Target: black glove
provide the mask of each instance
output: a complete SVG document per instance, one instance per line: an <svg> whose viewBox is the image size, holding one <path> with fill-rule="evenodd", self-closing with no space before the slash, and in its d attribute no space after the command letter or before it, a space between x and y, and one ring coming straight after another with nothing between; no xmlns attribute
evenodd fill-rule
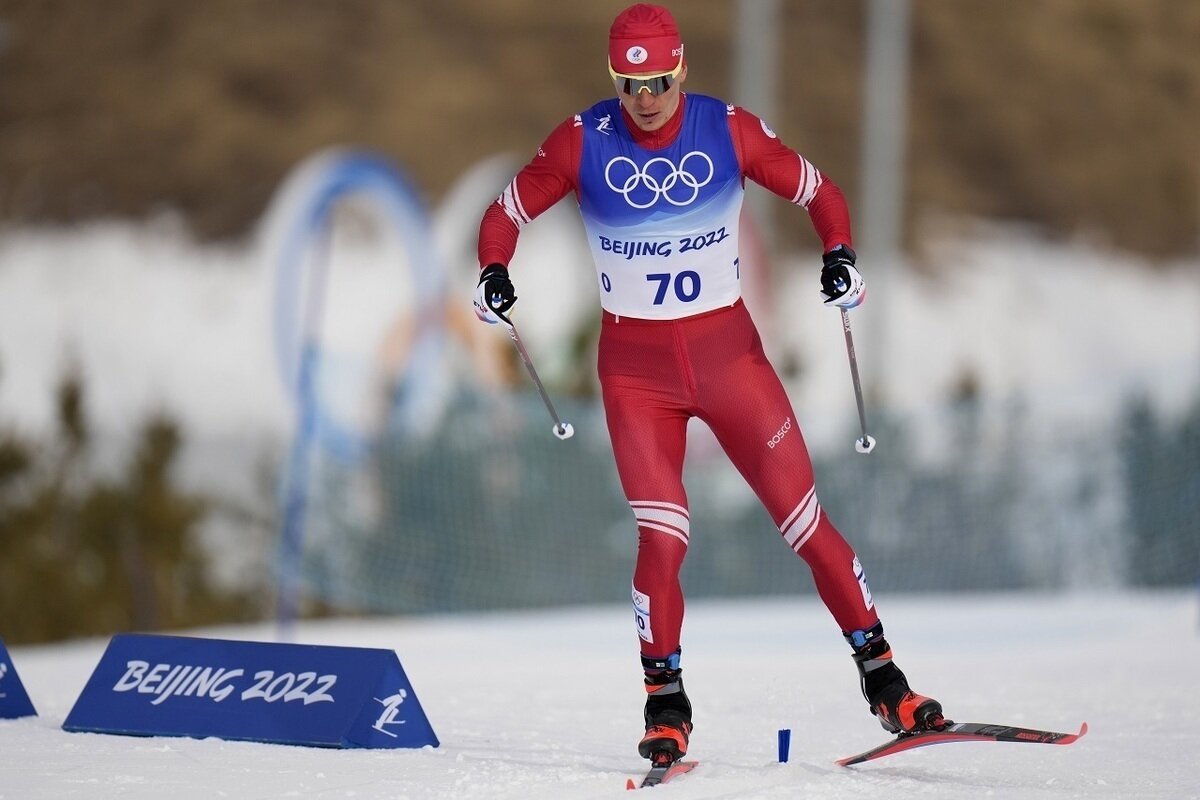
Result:
<svg viewBox="0 0 1200 800"><path fill-rule="evenodd" d="M507 269L503 264L493 263L484 268L480 274L478 296L490 310L502 314L506 312L515 304L517 297Z"/></svg>
<svg viewBox="0 0 1200 800"><path fill-rule="evenodd" d="M865 299L865 283L855 264L856 256L853 250L845 245L838 245L823 255L823 267L821 275L821 292L826 306L835 306L847 309L857 306Z"/></svg>

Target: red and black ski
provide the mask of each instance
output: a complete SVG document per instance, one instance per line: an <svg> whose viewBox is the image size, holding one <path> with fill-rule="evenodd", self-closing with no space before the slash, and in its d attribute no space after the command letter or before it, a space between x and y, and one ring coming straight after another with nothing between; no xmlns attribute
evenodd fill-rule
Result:
<svg viewBox="0 0 1200 800"><path fill-rule="evenodd" d="M950 742L992 741L1066 745L1074 742L1087 733L1088 727L1085 721L1077 733L1064 733L1004 725L977 723L948 723L944 728L900 735L884 744L859 754L840 759L835 762L841 766L848 766L876 759L919 747Z"/></svg>
<svg viewBox="0 0 1200 800"><path fill-rule="evenodd" d="M689 772L697 766L699 762L679 760L653 764L640 783L636 785L635 780L631 778L627 780L626 788L630 790L655 786L666 783L675 777Z"/></svg>

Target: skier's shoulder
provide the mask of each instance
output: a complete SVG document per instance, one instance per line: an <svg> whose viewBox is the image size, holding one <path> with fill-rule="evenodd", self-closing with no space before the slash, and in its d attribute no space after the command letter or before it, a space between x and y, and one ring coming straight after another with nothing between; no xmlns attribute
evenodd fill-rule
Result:
<svg viewBox="0 0 1200 800"><path fill-rule="evenodd" d="M710 95L700 93L688 92L686 95L688 106L706 111L719 112L728 114L732 114L737 107L733 104Z"/></svg>

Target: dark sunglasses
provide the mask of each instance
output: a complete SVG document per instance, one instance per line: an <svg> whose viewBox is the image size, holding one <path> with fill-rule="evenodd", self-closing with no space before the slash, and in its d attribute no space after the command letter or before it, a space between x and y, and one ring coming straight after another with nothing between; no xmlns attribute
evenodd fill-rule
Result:
<svg viewBox="0 0 1200 800"><path fill-rule="evenodd" d="M668 91L675 83L683 68L683 62L682 57L675 69L668 73L650 76L633 76L617 73L610 64L609 71L618 92L635 96L644 90L656 97Z"/></svg>

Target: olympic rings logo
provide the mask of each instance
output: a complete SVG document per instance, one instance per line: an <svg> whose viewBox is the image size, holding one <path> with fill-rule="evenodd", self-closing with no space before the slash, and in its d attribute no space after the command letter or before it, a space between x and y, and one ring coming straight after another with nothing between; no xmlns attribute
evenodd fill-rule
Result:
<svg viewBox="0 0 1200 800"><path fill-rule="evenodd" d="M640 167L631 159L625 156L618 156L609 161L605 169L605 180L610 189L621 195L630 206L637 209L645 209L654 205L661 198L676 206L688 206L699 197L700 189L711 181L715 172L712 160L705 152L691 151L682 158L678 166L665 157L654 157ZM615 170L618 177L625 176L619 183L614 182L613 175Z"/></svg>

